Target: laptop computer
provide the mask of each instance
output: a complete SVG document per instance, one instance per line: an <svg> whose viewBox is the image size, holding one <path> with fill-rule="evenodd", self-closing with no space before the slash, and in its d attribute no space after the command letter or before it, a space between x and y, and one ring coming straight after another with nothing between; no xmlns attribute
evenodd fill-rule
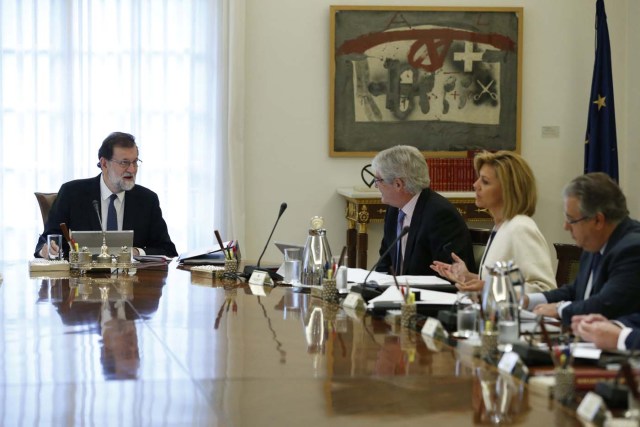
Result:
<svg viewBox="0 0 640 427"><path fill-rule="evenodd" d="M123 230L121 231L105 231L105 239L111 255L116 255L121 252L121 247L124 246L133 247L134 230ZM100 254L103 240L103 231L73 231L72 234L73 239L77 242L80 248L87 247L92 254Z"/></svg>

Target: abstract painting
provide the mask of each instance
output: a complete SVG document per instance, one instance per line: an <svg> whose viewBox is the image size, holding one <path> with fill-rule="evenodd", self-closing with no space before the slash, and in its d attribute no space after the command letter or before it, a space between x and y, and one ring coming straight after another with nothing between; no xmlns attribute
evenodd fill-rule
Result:
<svg viewBox="0 0 640 427"><path fill-rule="evenodd" d="M408 144L439 157L465 157L468 151L505 149L515 151L520 150L520 96L521 86L522 8L444 8L331 6L331 23L330 156L373 156L377 152L394 145Z"/></svg>

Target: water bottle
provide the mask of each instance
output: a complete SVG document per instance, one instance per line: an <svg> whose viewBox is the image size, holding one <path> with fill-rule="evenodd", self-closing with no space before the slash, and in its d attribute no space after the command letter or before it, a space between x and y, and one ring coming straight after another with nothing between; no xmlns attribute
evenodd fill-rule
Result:
<svg viewBox="0 0 640 427"><path fill-rule="evenodd" d="M303 252L301 282L303 285L314 286L321 286L323 278L325 277L327 270L331 268L331 251L326 236L326 230L322 228L324 223L323 218L315 215L311 220L311 226L309 230L309 234Z"/></svg>

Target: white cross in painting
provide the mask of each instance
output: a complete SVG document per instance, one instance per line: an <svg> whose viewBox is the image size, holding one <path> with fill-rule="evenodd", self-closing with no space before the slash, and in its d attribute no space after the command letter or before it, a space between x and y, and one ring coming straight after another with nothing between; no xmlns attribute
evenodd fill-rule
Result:
<svg viewBox="0 0 640 427"><path fill-rule="evenodd" d="M464 52L454 52L454 61L464 61L464 72L472 72L473 62L482 60L483 52L473 52L473 43L466 41L465 44L465 48Z"/></svg>

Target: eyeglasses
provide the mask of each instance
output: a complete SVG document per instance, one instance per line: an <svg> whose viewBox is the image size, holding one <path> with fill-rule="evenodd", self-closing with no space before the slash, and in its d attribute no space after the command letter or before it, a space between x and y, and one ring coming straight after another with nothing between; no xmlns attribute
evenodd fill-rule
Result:
<svg viewBox="0 0 640 427"><path fill-rule="evenodd" d="M573 225L585 220L589 219L592 217L584 216L583 217L576 219L569 219L565 217L565 223L569 225Z"/></svg>
<svg viewBox="0 0 640 427"><path fill-rule="evenodd" d="M376 188L380 182L384 182L384 180L385 179L381 178L374 177L373 181L372 182L374 186L375 184Z"/></svg>
<svg viewBox="0 0 640 427"><path fill-rule="evenodd" d="M132 161L126 160L118 160L110 159L109 161L113 162L119 165L121 168L126 169L133 165L134 169L139 167L139 163L143 163L141 159L136 159Z"/></svg>

